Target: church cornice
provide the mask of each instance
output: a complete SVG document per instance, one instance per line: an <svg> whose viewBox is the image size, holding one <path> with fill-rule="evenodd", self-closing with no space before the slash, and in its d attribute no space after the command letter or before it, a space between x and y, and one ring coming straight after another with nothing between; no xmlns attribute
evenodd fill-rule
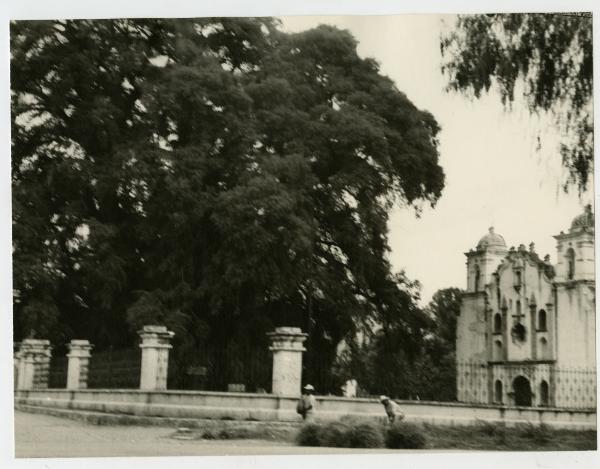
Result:
<svg viewBox="0 0 600 469"><path fill-rule="evenodd" d="M467 251L463 254L468 258L479 256L483 256L487 254L498 255L505 255L509 252L504 248L500 248L488 247L485 249L479 249Z"/></svg>
<svg viewBox="0 0 600 469"><path fill-rule="evenodd" d="M547 364L551 365L556 363L556 359L551 359L549 360L514 360L488 361L488 364L493 365L500 365L521 366L530 366L543 364Z"/></svg>
<svg viewBox="0 0 600 469"><path fill-rule="evenodd" d="M578 285L581 284L596 288L595 287L595 280L587 279L576 279L574 280L570 280L554 281L552 282L554 286L559 287L573 288Z"/></svg>
<svg viewBox="0 0 600 469"><path fill-rule="evenodd" d="M473 291L469 292L463 292L462 296L465 297L475 297L482 296L483 298L487 298L487 292L483 291Z"/></svg>
<svg viewBox="0 0 600 469"><path fill-rule="evenodd" d="M590 235L593 239L595 232L594 228L590 228L586 227L587 228L582 228L577 230L566 233L562 232L560 234L552 236L558 241L574 239L582 236L583 235Z"/></svg>

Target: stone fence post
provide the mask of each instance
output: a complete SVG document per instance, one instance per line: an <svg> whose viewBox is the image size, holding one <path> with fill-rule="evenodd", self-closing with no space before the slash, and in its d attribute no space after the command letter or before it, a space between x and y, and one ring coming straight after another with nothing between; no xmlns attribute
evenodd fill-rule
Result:
<svg viewBox="0 0 600 469"><path fill-rule="evenodd" d="M165 390L167 386L168 362L169 350L173 347L169 344L175 333L168 331L165 326L148 325L143 327L138 333L142 340L140 347L142 352L140 386L140 390Z"/></svg>
<svg viewBox="0 0 600 469"><path fill-rule="evenodd" d="M18 354L18 377L17 390L40 389L48 388L48 378L49 366L51 355L51 346L49 340L31 339L25 339L21 344Z"/></svg>
<svg viewBox="0 0 600 469"><path fill-rule="evenodd" d="M78 340L74 339L68 344L69 348L68 359L67 382L67 390L87 389L88 369L92 346L88 340Z"/></svg>
<svg viewBox="0 0 600 469"><path fill-rule="evenodd" d="M302 353L307 350L302 346L308 335L302 332L300 328L294 327L277 327L275 331L267 334L271 341L270 349L273 353L272 393L277 395L294 396L298 396L301 392L302 370Z"/></svg>
<svg viewBox="0 0 600 469"><path fill-rule="evenodd" d="M20 367L20 343L13 343L13 373L14 379L13 386L15 390L18 389L18 379Z"/></svg>

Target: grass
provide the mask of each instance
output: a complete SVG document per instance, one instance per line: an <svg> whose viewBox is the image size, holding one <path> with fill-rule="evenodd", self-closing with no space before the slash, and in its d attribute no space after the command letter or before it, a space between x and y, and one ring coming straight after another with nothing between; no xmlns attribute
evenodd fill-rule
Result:
<svg viewBox="0 0 600 469"><path fill-rule="evenodd" d="M208 427L181 430L173 434L175 438L189 439L220 440L252 439L288 443L295 443L302 446L321 446L349 448L389 448L482 450L487 451L572 451L597 450L596 431L557 430L545 425L522 424L512 427L499 423L480 422L471 426L442 426L401 422L391 426L352 419L345 419L341 421L303 424L300 428L292 426L271 425L266 422L223 422L213 421Z"/></svg>
<svg viewBox="0 0 600 469"><path fill-rule="evenodd" d="M249 439L285 442L293 442L298 432L297 428L292 426L270 425L267 423L262 423L258 425L253 422L245 422L241 421L238 423L214 421L204 427L196 428L178 428L176 432L172 435L172 438L190 440L236 440Z"/></svg>
<svg viewBox="0 0 600 469"><path fill-rule="evenodd" d="M597 446L596 431L582 431L553 429L547 425L519 424L513 427L508 427L501 423L491 423L482 421L473 426L439 426L428 424L418 424L403 422L395 424L391 427L379 425L379 434L385 441L378 444L375 436L370 445L363 444L365 431L355 430L354 439L350 439L348 434L340 436L340 432L344 427L355 428L361 424L353 420L336 423L324 432L326 436L321 435L319 429L324 424L310 424L303 427L298 436L297 443L304 446L369 447L377 447L419 449L452 449L502 451L573 451L596 450ZM370 431L378 425L369 424Z"/></svg>
<svg viewBox="0 0 600 469"><path fill-rule="evenodd" d="M553 429L545 425L521 424L514 427L507 427L502 424L481 422L473 426L464 426L449 427L424 424L423 428L428 438L428 448L437 449L489 450L510 451L570 451L595 450L597 446L597 440L596 431L581 431Z"/></svg>

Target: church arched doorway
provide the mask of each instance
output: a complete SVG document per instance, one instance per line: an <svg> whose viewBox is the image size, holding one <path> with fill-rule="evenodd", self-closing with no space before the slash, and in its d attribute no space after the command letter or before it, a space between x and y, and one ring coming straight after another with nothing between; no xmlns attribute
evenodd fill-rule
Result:
<svg viewBox="0 0 600 469"><path fill-rule="evenodd" d="M522 376L518 376L518 377L514 379L513 384L514 397L516 406L532 406L532 393L530 383L528 379Z"/></svg>

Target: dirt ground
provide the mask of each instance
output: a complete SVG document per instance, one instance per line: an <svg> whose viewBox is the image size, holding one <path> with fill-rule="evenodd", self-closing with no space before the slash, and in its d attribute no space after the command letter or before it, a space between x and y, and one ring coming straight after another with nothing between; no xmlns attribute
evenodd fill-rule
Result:
<svg viewBox="0 0 600 469"><path fill-rule="evenodd" d="M270 435L271 439L187 439L173 426L105 425L100 425L59 417L20 411L15 411L15 454L17 458L147 456L293 455L300 454L327 454L372 453L474 451L574 451L596 450L597 435L594 431L581 432L561 430L544 431L531 427L530 432L484 424L474 427L438 427L426 425L423 429L427 436L428 444L425 450L356 449L320 447L302 447L295 445L294 438Z"/></svg>
<svg viewBox="0 0 600 469"><path fill-rule="evenodd" d="M184 440L171 438L177 430L165 427L125 426L100 426L58 417L15 411L15 454L17 458L134 456L138 457L149 456L254 455L307 454L391 452L387 449L367 450L299 447L287 442L279 442L259 440Z"/></svg>

